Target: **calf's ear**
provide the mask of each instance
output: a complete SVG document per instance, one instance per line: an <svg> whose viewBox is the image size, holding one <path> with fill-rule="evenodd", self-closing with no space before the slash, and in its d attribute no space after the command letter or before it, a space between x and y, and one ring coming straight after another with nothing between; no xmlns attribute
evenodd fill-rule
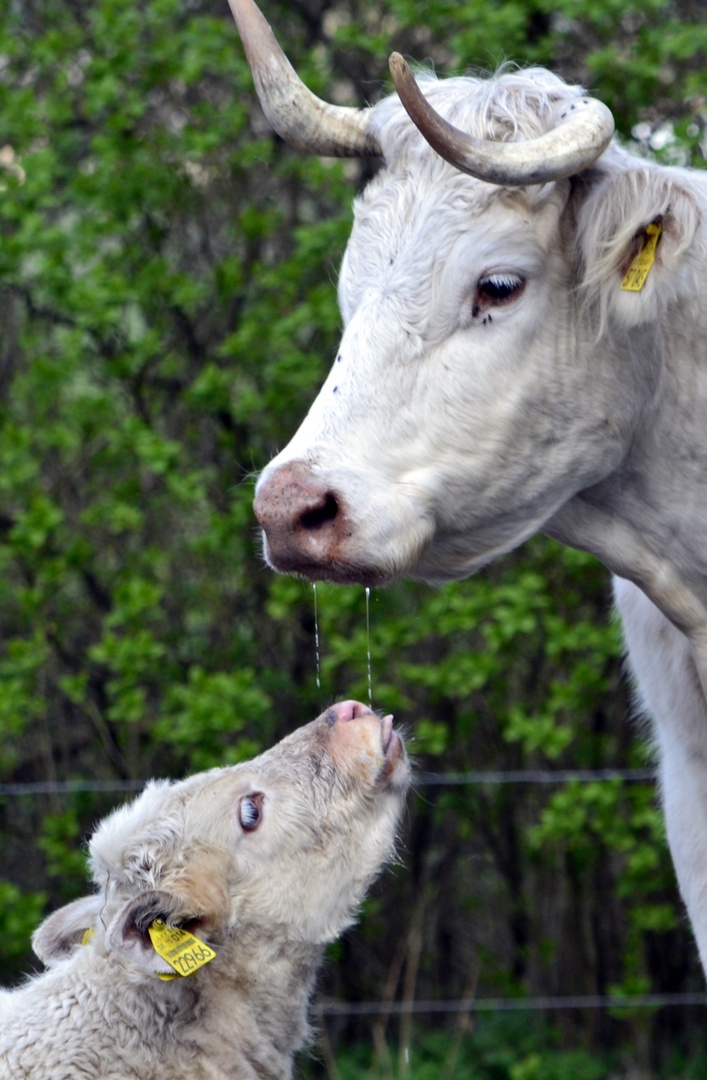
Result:
<svg viewBox="0 0 707 1080"><path fill-rule="evenodd" d="M670 170L637 162L636 166L594 175L594 181L588 187L578 186L577 233L584 300L600 307L602 331L607 321L628 328L656 319L668 308L694 292L694 275L701 253L695 239L700 220L700 211L692 194ZM650 243L656 236L654 259L639 289L630 290L622 286L637 256L646 251L650 263Z"/></svg>
<svg viewBox="0 0 707 1080"><path fill-rule="evenodd" d="M68 904L47 917L36 930L32 938L32 947L38 958L48 966L67 958L71 953L76 945L80 945L87 930L94 929L104 902L102 894L82 898Z"/></svg>
<svg viewBox="0 0 707 1080"><path fill-rule="evenodd" d="M109 949L140 969L164 976L175 977L175 971L182 975L192 974L215 957L216 953L204 940L215 921L209 913L198 913L199 909L185 897L161 890L149 890L127 903L113 920L106 933L106 944Z"/></svg>
<svg viewBox="0 0 707 1080"><path fill-rule="evenodd" d="M159 918L169 925L178 913L183 915L185 904L184 899L162 890L148 890L128 902L114 918L108 928L106 942L108 948L139 968L154 973L169 974L174 970L154 949L149 932L150 926Z"/></svg>

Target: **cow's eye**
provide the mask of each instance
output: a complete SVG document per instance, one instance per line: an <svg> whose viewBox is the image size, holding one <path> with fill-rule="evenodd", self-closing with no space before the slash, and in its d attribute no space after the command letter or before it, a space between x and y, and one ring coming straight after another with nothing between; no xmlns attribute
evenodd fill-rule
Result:
<svg viewBox="0 0 707 1080"><path fill-rule="evenodd" d="M498 274L489 276L480 280L477 289L477 304L488 306L501 304L520 294L524 287L524 280L514 275L506 274Z"/></svg>
<svg viewBox="0 0 707 1080"><path fill-rule="evenodd" d="M240 800L238 812L240 824L244 831L251 832L255 830L260 823L262 816L262 809L263 797L261 793L256 793L251 795L245 796Z"/></svg>

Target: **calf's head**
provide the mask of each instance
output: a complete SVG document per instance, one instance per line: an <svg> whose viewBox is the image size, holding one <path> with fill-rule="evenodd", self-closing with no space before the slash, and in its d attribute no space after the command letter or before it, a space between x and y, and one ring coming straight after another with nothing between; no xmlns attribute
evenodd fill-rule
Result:
<svg viewBox="0 0 707 1080"><path fill-rule="evenodd" d="M69 957L90 930L90 948L110 963L119 960L137 978L173 972L170 964L155 952L151 930L157 920L185 930L210 944L217 954L208 969L224 971L247 942L312 946L332 940L351 922L369 884L391 854L409 779L409 767L403 745L388 716L382 720L364 705L350 701L337 704L251 762L198 774L181 782L154 782L131 804L117 810L99 826L90 843L91 867L97 891L93 896L75 902L48 917L34 936L35 953L49 965Z"/></svg>
<svg viewBox="0 0 707 1080"><path fill-rule="evenodd" d="M542 528L576 494L614 472L632 442L645 396L652 394L660 339L644 325L675 299L687 279L679 260L695 230L698 214L689 196L662 171L640 164L610 143L614 123L605 107L543 69L502 73L490 80L422 78L418 85L399 56L390 61L398 93L361 112L333 108L315 100L303 89L249 0L231 0L266 114L283 137L316 153L379 154L384 166L355 203L354 225L338 280L344 334L331 372L297 434L261 474L254 507L265 533L265 555L273 567L319 579L375 585L401 575L441 580L465 576ZM663 224L656 266L641 294L621 293L621 278L656 220Z"/></svg>

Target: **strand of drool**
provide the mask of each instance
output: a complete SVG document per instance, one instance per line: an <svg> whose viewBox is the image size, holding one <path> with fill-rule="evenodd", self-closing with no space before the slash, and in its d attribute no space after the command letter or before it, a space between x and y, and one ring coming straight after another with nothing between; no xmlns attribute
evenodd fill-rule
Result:
<svg viewBox="0 0 707 1080"><path fill-rule="evenodd" d="M367 644L367 664L368 680L369 706L372 710L373 705L372 694L372 667L371 656L370 633L370 587L365 587L366 603L366 622Z"/></svg>
<svg viewBox="0 0 707 1080"><path fill-rule="evenodd" d="M319 637L318 614L317 589L316 582L313 582L314 608L315 634L316 666L316 677L317 687L321 689L320 654L320 642Z"/></svg>

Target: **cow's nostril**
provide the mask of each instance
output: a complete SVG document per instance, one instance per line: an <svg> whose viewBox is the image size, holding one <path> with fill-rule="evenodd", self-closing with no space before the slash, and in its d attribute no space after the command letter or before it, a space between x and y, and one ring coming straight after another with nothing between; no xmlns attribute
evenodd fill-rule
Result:
<svg viewBox="0 0 707 1080"><path fill-rule="evenodd" d="M327 493L324 497L320 505L303 513L300 517L300 524L305 530L316 531L328 522L332 521L336 518L339 508L336 498L333 494Z"/></svg>
<svg viewBox="0 0 707 1080"><path fill-rule="evenodd" d="M279 570L297 573L315 579L341 578L337 571L341 558L340 549L349 545L352 532L345 499L339 496L335 478L318 474L308 462L292 461L265 472L257 487L254 509L265 534L265 556L270 565Z"/></svg>

